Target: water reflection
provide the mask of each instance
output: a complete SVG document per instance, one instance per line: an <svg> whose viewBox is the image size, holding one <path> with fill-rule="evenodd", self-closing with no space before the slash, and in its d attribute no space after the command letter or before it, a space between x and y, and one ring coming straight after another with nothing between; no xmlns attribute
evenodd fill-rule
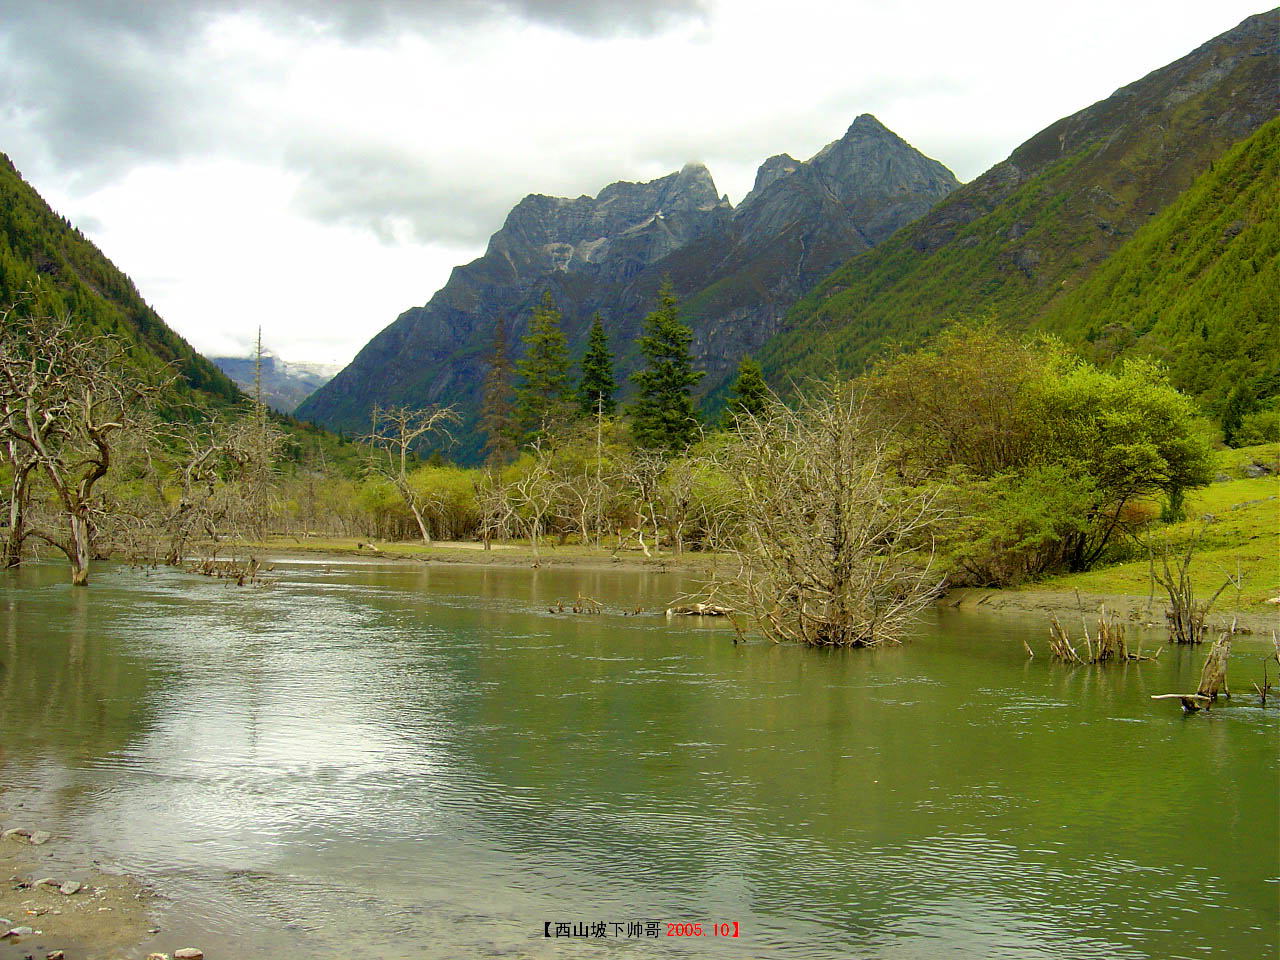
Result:
<svg viewBox="0 0 1280 960"><path fill-rule="evenodd" d="M541 936L543 919L739 921L744 937L689 944L663 938L644 947L657 955L931 957L1133 957L1215 952L1263 956L1274 949L1277 818L1273 713L1232 708L1202 722L1151 709L1148 693L1175 689L1198 668L1191 654L1167 650L1159 663L1074 671L1024 656L1022 639L1038 643L1041 626L942 613L906 646L844 653L733 643L723 626L622 615L638 605L654 612L689 587L673 574L414 566L283 565L270 589L240 589L178 573L110 570L88 591L72 591L39 567L4 580L0 742L8 753L7 794L125 868L161 879L177 902L165 925L240 954L303 949L317 956L384 956L458 956L493 950L538 956L559 955ZM614 612L588 617L554 611L583 593Z"/></svg>

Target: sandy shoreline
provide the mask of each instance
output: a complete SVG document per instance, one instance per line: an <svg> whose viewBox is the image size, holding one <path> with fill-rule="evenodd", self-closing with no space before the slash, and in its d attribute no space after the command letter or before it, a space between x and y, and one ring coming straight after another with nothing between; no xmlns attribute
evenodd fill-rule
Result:
<svg viewBox="0 0 1280 960"><path fill-rule="evenodd" d="M939 607L1019 615L1041 615L1047 624L1050 617L1056 616L1065 623L1072 617L1076 623L1082 614L1092 624L1105 607L1107 614L1135 624L1156 629L1164 629L1166 602L1158 595L1152 603L1148 595L1077 593L1073 591L1038 589L1005 590L977 588L958 588L950 591L937 601ZM1234 618L1241 632L1269 636L1272 631L1280 631L1280 611L1273 613L1250 611L1236 613L1227 607L1212 610L1207 623L1214 633L1226 630Z"/></svg>
<svg viewBox="0 0 1280 960"><path fill-rule="evenodd" d="M31 928L31 934L0 939L0 960L46 956L55 951L63 951L66 960L109 960L140 955L140 946L157 929L153 918L160 898L134 878L101 872L94 864L80 870L59 865L59 839L55 836L38 846L15 836L0 841L0 920L5 921L0 936L13 928ZM26 824L14 812L0 810L0 830L20 827L34 832L39 826ZM39 883L49 878L55 883Z"/></svg>

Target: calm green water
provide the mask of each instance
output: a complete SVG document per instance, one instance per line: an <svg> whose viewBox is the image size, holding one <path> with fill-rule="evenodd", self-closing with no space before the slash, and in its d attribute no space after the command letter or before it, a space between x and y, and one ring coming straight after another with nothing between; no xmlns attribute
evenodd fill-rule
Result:
<svg viewBox="0 0 1280 960"><path fill-rule="evenodd" d="M0 578L0 809L4 825L35 823L58 834L55 856L72 865L90 856L152 880L170 899L156 948L196 942L212 958L300 955L316 957L635 956L934 958L1275 957L1280 849L1279 710L1240 704L1190 717L1148 695L1193 687L1204 653L1167 649L1155 665L1070 670L1024 654L1022 639L1043 648L1043 624L941 612L923 622L912 642L890 650L819 652L761 643L735 646L724 626L647 616L551 614L547 605L585 593L614 609L659 608L689 586L673 574L281 563L270 588L240 589L178 572L102 567L88 591L70 589L58 564L40 565ZM628 939L625 934L587 942L544 939L544 923L648 921L738 923L739 937ZM1237 685L1261 675L1261 642L1242 644L1232 660Z"/></svg>

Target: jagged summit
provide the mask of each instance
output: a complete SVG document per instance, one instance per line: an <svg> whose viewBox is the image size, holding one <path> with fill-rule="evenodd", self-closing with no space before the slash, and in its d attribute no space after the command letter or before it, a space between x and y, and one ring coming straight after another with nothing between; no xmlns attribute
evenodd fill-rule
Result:
<svg viewBox="0 0 1280 960"><path fill-rule="evenodd" d="M754 187L735 210L735 221L752 225L752 229L776 229L789 220L808 217L825 218L822 211L832 204L844 210L844 220L853 225L862 240L862 249L875 244L924 212L959 185L947 167L921 154L866 112L854 118L843 137L824 146L809 161L801 162L784 153L767 159L758 170ZM840 214L833 209L826 212L840 220Z"/></svg>
<svg viewBox="0 0 1280 960"><path fill-rule="evenodd" d="M485 256L499 258L517 281L554 271L567 272L607 270L607 264L630 264L624 270L649 264L703 234L728 207L717 192L714 181L704 164L688 164L679 171L645 183L618 181L603 188L596 197L558 198L535 194L527 196L510 212L503 226L491 239Z"/></svg>

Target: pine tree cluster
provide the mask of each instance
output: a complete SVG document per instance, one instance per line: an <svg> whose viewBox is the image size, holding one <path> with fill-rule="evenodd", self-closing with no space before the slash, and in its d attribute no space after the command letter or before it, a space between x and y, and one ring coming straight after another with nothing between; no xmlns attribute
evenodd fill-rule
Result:
<svg viewBox="0 0 1280 960"><path fill-rule="evenodd" d="M594 315L574 388L567 340L561 326L562 316L549 290L531 316L522 359L512 364L505 318L496 319L483 390L480 426L489 462L508 462L518 447L546 436L575 419L609 418L618 414L618 386L604 321L598 312ZM683 451L699 437L703 428L692 392L705 373L695 368L691 351L692 332L679 318L677 299L669 279L659 291L657 306L645 319L638 346L645 365L630 377L637 390L627 409L632 435L638 446L670 452ZM771 395L755 360L742 360L721 424L731 429L739 416L762 414Z"/></svg>

